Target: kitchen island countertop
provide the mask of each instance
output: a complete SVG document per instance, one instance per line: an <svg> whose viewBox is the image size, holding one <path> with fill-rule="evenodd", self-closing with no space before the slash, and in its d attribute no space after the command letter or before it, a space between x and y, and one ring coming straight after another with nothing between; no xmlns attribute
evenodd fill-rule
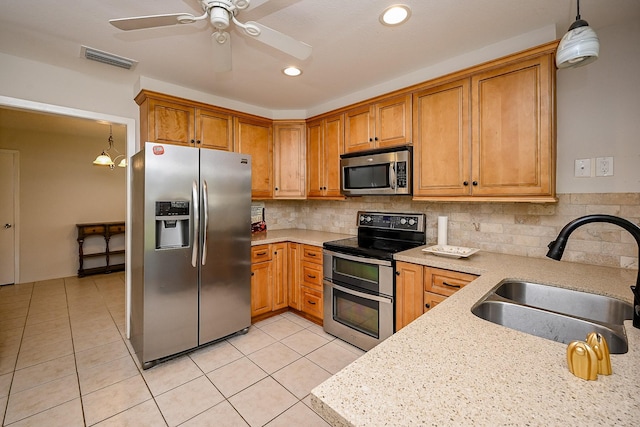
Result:
<svg viewBox="0 0 640 427"><path fill-rule="evenodd" d="M283 229L279 230L274 230L257 233L252 234L252 246L263 244L269 244L290 241L290 242L306 244L316 246L322 246L324 242L353 237L353 235L302 229Z"/></svg>
<svg viewBox="0 0 640 427"><path fill-rule="evenodd" d="M467 259L448 259L421 252L422 247L396 254L396 260L480 275L481 276L311 391L311 402L315 410L334 426L418 426L577 425L586 426L597 425L640 426L640 329L633 328L631 320L624 322L630 351L621 355L611 355L613 374L608 376L599 375L597 381L585 381L574 376L567 370L566 345L509 329L476 317L469 310L504 278L521 279L608 295L632 302L629 286L635 283L637 270L592 266L562 261L480 252Z"/></svg>

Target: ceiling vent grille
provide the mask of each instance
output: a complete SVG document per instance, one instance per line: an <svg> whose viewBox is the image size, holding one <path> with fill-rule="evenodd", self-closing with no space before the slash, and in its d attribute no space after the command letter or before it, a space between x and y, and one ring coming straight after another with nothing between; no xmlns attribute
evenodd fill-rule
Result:
<svg viewBox="0 0 640 427"><path fill-rule="evenodd" d="M89 47L85 46L81 46L81 56L87 59L122 68L130 70L134 68L137 64L137 61L119 56L106 52L102 51Z"/></svg>

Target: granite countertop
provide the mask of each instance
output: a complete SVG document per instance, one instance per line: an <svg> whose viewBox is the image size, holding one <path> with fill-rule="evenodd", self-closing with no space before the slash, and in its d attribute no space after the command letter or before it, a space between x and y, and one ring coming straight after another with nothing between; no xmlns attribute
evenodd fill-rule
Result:
<svg viewBox="0 0 640 427"><path fill-rule="evenodd" d="M482 252L465 259L448 259L421 252L423 247L396 254L397 260L480 275L481 276L311 391L311 401L315 410L334 426L449 426L472 425L488 426L507 425L597 425L640 426L640 330L632 327L631 321L624 322L630 351L622 355L611 355L613 375L601 376L595 381L586 381L572 375L567 368L566 345L506 328L474 316L469 309L505 278L522 279L608 295L632 302L631 284L635 283L637 271Z"/></svg>
<svg viewBox="0 0 640 427"><path fill-rule="evenodd" d="M252 234L252 246L263 244L277 243L287 241L317 246L322 246L324 242L352 237L355 236L345 234L326 232L313 230L295 229L284 229L280 230L274 230Z"/></svg>

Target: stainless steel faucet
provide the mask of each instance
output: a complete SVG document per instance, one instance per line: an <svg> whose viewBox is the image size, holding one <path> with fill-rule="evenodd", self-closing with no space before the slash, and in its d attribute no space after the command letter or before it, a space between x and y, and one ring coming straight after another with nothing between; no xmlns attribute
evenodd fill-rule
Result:
<svg viewBox="0 0 640 427"><path fill-rule="evenodd" d="M549 250L546 256L553 259L557 260L561 259L569 236L574 230L583 225L595 222L601 222L614 224L623 228L632 234L638 246L639 257L640 255L640 227L637 225L625 219L611 215L599 214L594 214L581 217L574 220L565 225L555 240L549 243ZM640 329L640 270L639 270L635 286L630 286L634 296L634 307L633 326Z"/></svg>

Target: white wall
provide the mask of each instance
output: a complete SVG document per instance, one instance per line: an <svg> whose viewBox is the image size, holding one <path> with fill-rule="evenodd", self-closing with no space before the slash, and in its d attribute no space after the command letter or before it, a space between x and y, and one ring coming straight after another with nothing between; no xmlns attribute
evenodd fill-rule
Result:
<svg viewBox="0 0 640 427"><path fill-rule="evenodd" d="M573 69L557 70L557 193L573 193L640 192L640 79L640 21L631 21L596 30L601 43L599 60L586 66ZM614 177L574 178L574 161L578 159L614 156Z"/></svg>

